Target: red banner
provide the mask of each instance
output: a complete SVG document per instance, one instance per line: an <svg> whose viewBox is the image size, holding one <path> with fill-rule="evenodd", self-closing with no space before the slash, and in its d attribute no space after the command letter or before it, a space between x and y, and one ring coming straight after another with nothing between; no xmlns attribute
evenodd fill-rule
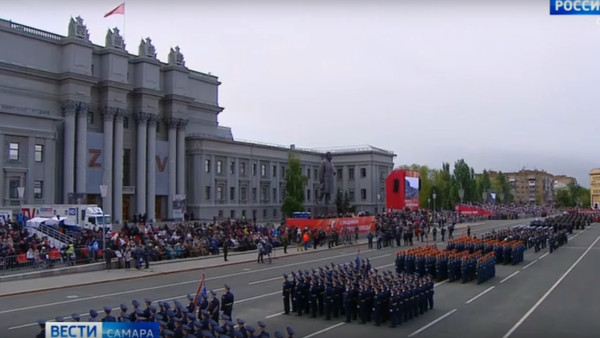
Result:
<svg viewBox="0 0 600 338"><path fill-rule="evenodd" d="M358 226L359 233L367 233L375 230L375 216L364 216L362 217L340 218L318 219L310 219L288 218L286 221L286 225L299 227L303 229L307 227L310 229L322 229L326 231L336 229L339 233L346 227L352 230Z"/></svg>
<svg viewBox="0 0 600 338"><path fill-rule="evenodd" d="M457 205L456 208L456 212L457 212L464 215L470 215L487 216L491 216L492 212L491 211L487 211L476 207L464 205Z"/></svg>

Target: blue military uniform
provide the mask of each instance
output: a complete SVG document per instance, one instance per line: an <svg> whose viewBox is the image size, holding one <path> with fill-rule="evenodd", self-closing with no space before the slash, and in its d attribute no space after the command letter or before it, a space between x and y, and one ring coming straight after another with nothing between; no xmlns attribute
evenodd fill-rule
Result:
<svg viewBox="0 0 600 338"><path fill-rule="evenodd" d="M230 288L227 284L223 285L225 286L226 293L222 295L221 300L221 307L223 314L227 315L229 317L233 316L232 315L232 311L234 302L234 296L231 292Z"/></svg>

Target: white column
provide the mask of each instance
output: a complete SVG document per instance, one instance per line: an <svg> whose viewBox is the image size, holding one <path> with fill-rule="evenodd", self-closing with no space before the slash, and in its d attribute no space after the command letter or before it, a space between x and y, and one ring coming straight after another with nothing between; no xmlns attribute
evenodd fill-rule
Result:
<svg viewBox="0 0 600 338"><path fill-rule="evenodd" d="M112 173L113 167L112 163L113 155L113 120L115 109L110 107L104 107L103 114L104 119L103 132L104 141L103 148L103 157L102 155L103 162L103 184L107 186L107 195L104 199L103 208L104 213L112 216Z"/></svg>
<svg viewBox="0 0 600 338"><path fill-rule="evenodd" d="M137 134L136 167L136 214L142 214L146 213L146 151L147 123L148 115L142 112L141 112L135 115L137 123Z"/></svg>
<svg viewBox="0 0 600 338"><path fill-rule="evenodd" d="M68 194L74 192L74 172L75 150L75 114L77 107L76 102L71 100L65 100L62 104L63 113L65 118L64 129L64 148L62 153L63 159L63 203L68 203Z"/></svg>
<svg viewBox="0 0 600 338"><path fill-rule="evenodd" d="M87 143L87 131L88 105L82 102L78 104L77 117L77 129L76 162L75 166L76 168L75 178L76 182L76 192L81 193L85 193L87 189L86 184L87 152L88 154Z"/></svg>
<svg viewBox="0 0 600 338"><path fill-rule="evenodd" d="M156 179L156 134L157 116L153 114L148 115L147 146L147 185L146 187L147 191L146 206L147 219L151 221L156 221L155 203Z"/></svg>
<svg viewBox="0 0 600 338"><path fill-rule="evenodd" d="M113 180L113 210L112 219L115 224L122 224L123 220L123 126L124 115L125 111L122 109L117 109L115 116L114 139L114 149L113 172L114 177Z"/></svg>
<svg viewBox="0 0 600 338"><path fill-rule="evenodd" d="M177 137L177 194L186 194L185 187L185 128L188 121L181 119L178 124Z"/></svg>
<svg viewBox="0 0 600 338"><path fill-rule="evenodd" d="M169 184L168 188L167 209L167 218L172 219L173 217L173 199L176 192L176 175L177 167L176 169L177 146L177 119L169 118L166 122L168 129L168 141L169 147L168 166Z"/></svg>

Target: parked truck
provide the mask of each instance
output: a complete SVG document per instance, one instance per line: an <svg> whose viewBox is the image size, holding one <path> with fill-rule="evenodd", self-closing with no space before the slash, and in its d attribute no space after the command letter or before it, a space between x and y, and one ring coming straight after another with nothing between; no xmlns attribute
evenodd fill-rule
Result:
<svg viewBox="0 0 600 338"><path fill-rule="evenodd" d="M98 205L90 204L77 204L73 205L67 204L55 204L53 205L24 205L20 208L22 213L26 219L41 218L55 218L56 220L63 221L65 225L72 226L77 226L81 228L95 230L101 230L104 225L107 232L112 230L111 216L103 213L103 210Z"/></svg>

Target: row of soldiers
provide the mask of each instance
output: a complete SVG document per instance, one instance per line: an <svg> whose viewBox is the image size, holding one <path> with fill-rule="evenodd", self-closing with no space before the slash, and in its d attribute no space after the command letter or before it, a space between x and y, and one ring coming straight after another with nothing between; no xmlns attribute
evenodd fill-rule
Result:
<svg viewBox="0 0 600 338"><path fill-rule="evenodd" d="M573 229L582 230L587 226L588 226L592 223L593 219L592 215L578 214L563 214L555 216L551 217L548 217L542 220L537 219L531 222L530 225L535 226L541 226L548 227L552 228L555 233L561 230L565 230L570 233L572 233Z"/></svg>
<svg viewBox="0 0 600 338"><path fill-rule="evenodd" d="M375 269L370 268L370 263L357 257L356 261L344 264L320 267L312 270L299 270L283 275L283 286L282 290L284 314L297 313L297 316L308 315L312 318L322 317L326 320L340 317L345 318L345 322L359 321L362 325L371 321L377 326L388 323L390 327L395 327L406 321L423 314L433 308L434 283L431 278L404 273L395 275L390 271L384 271L380 273Z"/></svg>
<svg viewBox="0 0 600 338"><path fill-rule="evenodd" d="M90 309L88 322L157 322L159 326L159 338L165 338L169 337L178 338L231 337L253 338L258 337L263 338L271 336L266 329L266 324L261 321L257 322L257 327L247 324L242 318L237 318L235 326L230 316L224 312L215 319L207 309L200 309L202 302L198 303L192 295L187 295L188 304L184 305L178 300L174 300L172 306L170 302L162 301L157 302L158 306L154 305L152 300L148 298L144 299L145 309L136 299L131 302L132 307L131 312L126 304L119 304L120 313L113 315L112 308L107 306L103 308L104 314L102 318L96 309ZM287 327L284 334L278 331L273 332L275 337L293 338L295 333L291 327ZM40 331L36 337L45 338L45 321L39 321ZM82 319L79 314L73 313L68 322L78 322ZM55 322L65 322L64 317L56 317ZM211 292L211 302L215 297L216 292ZM229 288L226 284L226 289L229 293ZM226 303L227 297L223 297Z"/></svg>
<svg viewBox="0 0 600 338"><path fill-rule="evenodd" d="M526 246L522 241L512 240L501 241L496 239L486 240L473 238L465 236L454 240L450 240L445 250L440 250L434 244L397 252L396 263L396 273L415 273L421 276L429 276L438 281L446 280L453 281L460 280L465 283L475 280L481 283L495 276L495 263L517 264L523 261Z"/></svg>

